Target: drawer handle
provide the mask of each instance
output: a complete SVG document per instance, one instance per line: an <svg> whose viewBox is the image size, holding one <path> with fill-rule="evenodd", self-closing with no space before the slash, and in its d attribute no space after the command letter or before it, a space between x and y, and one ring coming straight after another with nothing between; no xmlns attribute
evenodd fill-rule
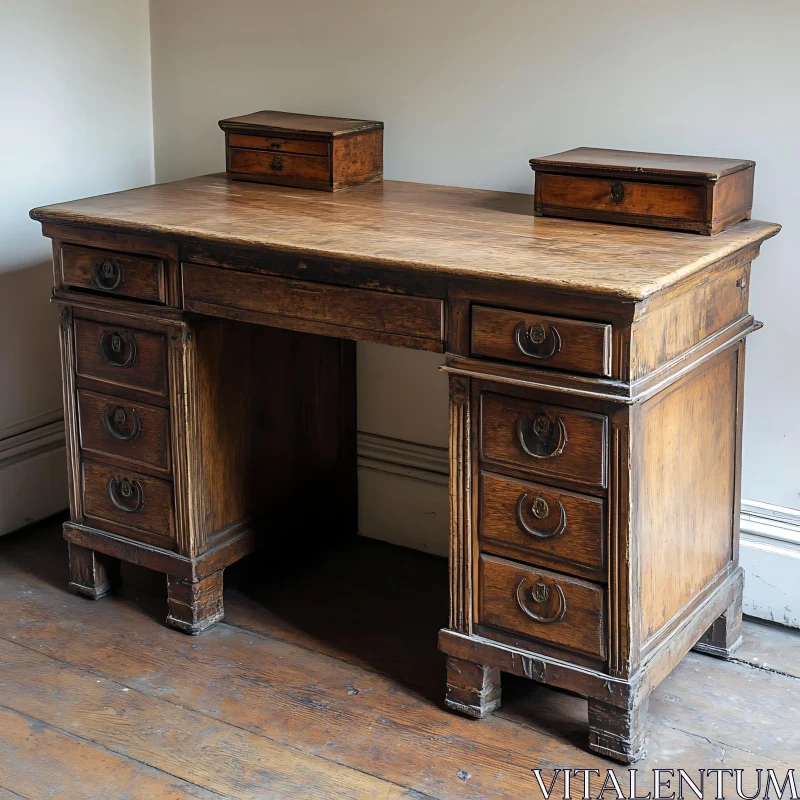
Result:
<svg viewBox="0 0 800 800"><path fill-rule="evenodd" d="M270 168L274 171L278 172L282 171L284 164L282 157L279 155L275 155L272 159L270 163Z"/></svg>
<svg viewBox="0 0 800 800"><path fill-rule="evenodd" d="M537 538L546 539L557 537L563 533L566 528L567 522L565 508L559 499L558 503L560 519L554 530L549 531L542 531L530 525L525 519L523 506L530 495L523 493L518 499L516 506L517 521L524 531ZM532 500L530 512L533 516L540 520L548 517L550 513L549 505L543 497L537 496Z"/></svg>
<svg viewBox="0 0 800 800"><path fill-rule="evenodd" d="M139 480L129 481L126 477L121 480L116 476L113 476L108 480L107 491L109 497L116 508L126 513L136 513L140 511L144 505L144 498L143 489Z"/></svg>
<svg viewBox="0 0 800 800"><path fill-rule="evenodd" d="M612 201L616 203L620 203L624 200L625 194L625 187L622 183L618 182L613 182L610 186L610 194Z"/></svg>
<svg viewBox="0 0 800 800"><path fill-rule="evenodd" d="M94 262L91 269L91 275L94 285L98 288L105 291L112 291L117 289L122 284L124 277L123 266L117 259L103 258Z"/></svg>
<svg viewBox="0 0 800 800"><path fill-rule="evenodd" d="M140 431L140 420L137 412L135 408L131 408L131 415L133 422L131 432L125 433L123 427L127 420L127 415L123 406L119 405L114 408L113 413L107 404L101 416L101 426L105 433L120 441L126 442L131 441L137 437Z"/></svg>
<svg viewBox="0 0 800 800"><path fill-rule="evenodd" d="M127 333L121 333L116 332L105 332L101 335L99 343L99 352L102 359L111 366L126 368L131 366L136 358L136 344L133 336ZM124 354L127 348L127 356Z"/></svg>
<svg viewBox="0 0 800 800"><path fill-rule="evenodd" d="M545 413L539 413L534 418L524 415L519 418L517 424L517 437L524 452L531 457L543 459L558 457L563 453L568 440L565 424L558 416L554 425Z"/></svg>
<svg viewBox="0 0 800 800"><path fill-rule="evenodd" d="M525 577L519 583L516 590L516 598L518 606L526 615L535 621L544 624L550 624L558 622L562 619L566 611L566 599L563 591L557 582L552 583L558 597L558 606L555 612L548 616L531 611L527 606L529 601L540 607L549 605L552 595L549 585L540 579L524 593L523 588L529 578ZM529 597L528 601L524 595Z"/></svg>
<svg viewBox="0 0 800 800"><path fill-rule="evenodd" d="M515 341L518 348L524 355L538 359L547 359L558 353L561 348L561 338L556 328L550 324L547 331L540 321L528 327L524 322L520 322L515 328Z"/></svg>

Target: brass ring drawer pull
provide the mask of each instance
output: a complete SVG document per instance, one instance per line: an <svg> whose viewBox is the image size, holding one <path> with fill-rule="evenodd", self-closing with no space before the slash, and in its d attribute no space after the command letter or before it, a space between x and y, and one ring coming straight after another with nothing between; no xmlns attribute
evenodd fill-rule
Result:
<svg viewBox="0 0 800 800"><path fill-rule="evenodd" d="M106 291L113 291L119 288L124 279L123 265L117 259L105 258L96 260L91 268L91 275L93 284L99 289Z"/></svg>
<svg viewBox="0 0 800 800"><path fill-rule="evenodd" d="M554 458L562 454L567 443L568 439L565 425L561 417L557 417L554 425L545 413L540 413L532 418L526 415L521 416L517 422L517 437L523 451L528 455L534 458Z"/></svg>
<svg viewBox="0 0 800 800"><path fill-rule="evenodd" d="M113 413L107 404L100 418L102 428L105 433L120 441L126 442L131 441L137 437L141 429L139 416L135 408L131 408L132 425L131 430L126 433L124 427L127 420L127 415L123 406L119 405L114 408Z"/></svg>
<svg viewBox="0 0 800 800"><path fill-rule="evenodd" d="M516 514L519 525L525 532L537 538L544 539L554 538L562 534L566 528L567 521L565 508L559 499L558 504L560 516L559 523L550 531L540 530L532 526L525 520L524 505L529 496L527 492L519 496L516 506ZM538 519L546 519L550 513L549 505L543 497L537 496L532 500L530 513Z"/></svg>
<svg viewBox="0 0 800 800"><path fill-rule="evenodd" d="M616 203L620 203L624 200L625 194L625 185L619 182L612 182L610 186L610 194L612 201Z"/></svg>
<svg viewBox="0 0 800 800"><path fill-rule="evenodd" d="M561 338L556 328L552 325L548 325L546 330L544 325L539 322L527 327L524 322L520 322L515 329L515 340L517 348L526 356L537 359L547 359L558 353L561 348Z"/></svg>
<svg viewBox="0 0 800 800"><path fill-rule="evenodd" d="M553 583L553 587L556 591L558 599L558 606L555 612L549 615L543 615L530 610L527 606L530 601L538 606L548 606L552 596L550 586L540 579L524 593L523 588L529 578L525 577L519 583L516 590L516 600L519 607L528 617L542 624L550 624L558 622L562 619L566 611L566 599L563 591L558 583ZM529 599L525 598L526 593Z"/></svg>
<svg viewBox="0 0 800 800"><path fill-rule="evenodd" d="M107 491L109 497L116 508L126 513L137 513L144 507L144 498L143 489L139 480L129 481L126 477L121 480L117 476L113 476L108 480Z"/></svg>
<svg viewBox="0 0 800 800"><path fill-rule="evenodd" d="M102 359L111 366L125 368L130 367L136 360L136 344L133 336L127 333L116 332L104 332L101 336L99 342L99 352Z"/></svg>

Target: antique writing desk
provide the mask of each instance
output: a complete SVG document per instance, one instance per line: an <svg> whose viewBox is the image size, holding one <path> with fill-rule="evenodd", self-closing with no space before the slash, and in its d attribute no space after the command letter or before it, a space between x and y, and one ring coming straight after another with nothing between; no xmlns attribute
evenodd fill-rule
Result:
<svg viewBox="0 0 800 800"><path fill-rule="evenodd" d="M447 706L472 716L484 716L500 704L501 670L587 695L591 748L627 762L641 754L648 695L692 646L723 656L740 640L742 572L738 565L738 520L745 337L759 326L748 312L749 265L778 226L750 220L714 237L534 217L531 196L388 182L337 194L235 182L219 174L33 210L54 245L55 301L59 304L72 520L65 524L73 590L97 599L115 585L121 558L167 573L169 625L195 634L222 617L222 570L262 542L296 537L307 547L356 531L355 340L444 352L450 384L450 622L438 641L448 658Z"/></svg>

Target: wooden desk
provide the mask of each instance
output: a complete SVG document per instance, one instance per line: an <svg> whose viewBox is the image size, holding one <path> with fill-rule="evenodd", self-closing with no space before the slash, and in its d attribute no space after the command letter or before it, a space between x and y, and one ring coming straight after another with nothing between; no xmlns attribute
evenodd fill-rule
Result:
<svg viewBox="0 0 800 800"><path fill-rule="evenodd" d="M445 352L450 384L451 616L438 644L448 656L447 706L481 718L500 704L501 670L588 695L591 748L629 762L641 755L648 695L691 647L723 656L740 641L742 574L737 561L745 337L759 326L748 312L749 264L780 226L750 220L714 237L534 217L531 196L389 182L337 194L233 182L218 174L33 210L54 247L55 302L59 303L72 517L66 526L73 590L98 599L117 582L121 558L167 573L170 626L195 634L222 617L222 570L261 543L300 542L302 552L356 531L355 340Z"/></svg>

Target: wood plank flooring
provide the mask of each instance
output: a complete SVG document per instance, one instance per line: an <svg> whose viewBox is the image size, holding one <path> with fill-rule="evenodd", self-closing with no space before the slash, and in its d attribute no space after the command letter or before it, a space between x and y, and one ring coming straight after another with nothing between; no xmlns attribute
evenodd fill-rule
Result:
<svg viewBox="0 0 800 800"><path fill-rule="evenodd" d="M503 710L483 722L465 719L443 711L444 666L436 647L436 633L447 617L446 564L437 559L362 538L334 552L308 559L303 572L292 572L275 555L257 554L226 572L226 620L201 637L188 637L167 628L164 576L124 564L124 587L119 594L93 603L66 591L66 546L55 518L0 540L0 798L357 798L518 798L541 796L531 770L539 766L546 777L557 767L605 769L615 765L587 751L586 701L505 675ZM799 764L800 632L747 623L745 644L731 663L691 653L653 695L646 757L640 768L774 768L780 774ZM256 581L256 559L274 558L270 582Z"/></svg>

